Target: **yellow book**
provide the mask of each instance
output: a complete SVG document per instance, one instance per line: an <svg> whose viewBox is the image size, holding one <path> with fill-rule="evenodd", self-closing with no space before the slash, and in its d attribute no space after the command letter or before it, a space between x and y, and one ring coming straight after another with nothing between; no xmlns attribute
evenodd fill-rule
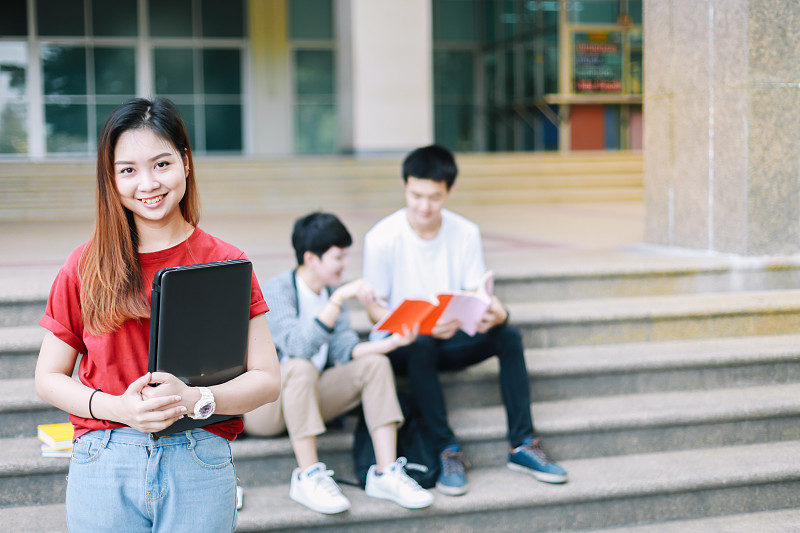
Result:
<svg viewBox="0 0 800 533"><path fill-rule="evenodd" d="M53 450L63 450L71 448L74 431L73 425L68 422L63 423L47 424L38 425L38 438Z"/></svg>

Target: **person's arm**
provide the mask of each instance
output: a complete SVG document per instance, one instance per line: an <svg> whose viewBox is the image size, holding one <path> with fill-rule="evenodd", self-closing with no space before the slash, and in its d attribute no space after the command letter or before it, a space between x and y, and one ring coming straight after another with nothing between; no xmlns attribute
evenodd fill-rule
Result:
<svg viewBox="0 0 800 533"><path fill-rule="evenodd" d="M348 299L357 299L366 307L368 303L376 301L375 291L372 286L363 279L357 279L340 286L335 289L331 295L326 305L316 318L330 329L334 329L338 320L342 313L344 304Z"/></svg>
<svg viewBox="0 0 800 533"><path fill-rule="evenodd" d="M294 273L287 272L267 281L263 287L264 296L270 305L270 309L267 320L273 337L274 343L281 355L285 356L309 359L319 352L322 345L330 341L332 331L331 327L318 320L300 320L298 316L299 312L299 304L293 280ZM323 312L339 312L338 308L334 308L334 304L328 303Z"/></svg>
<svg viewBox="0 0 800 533"><path fill-rule="evenodd" d="M416 325L412 331L404 327L404 334L396 333L377 341L370 341L362 342L354 346L352 352L352 358L355 359L368 355L377 354L386 354L391 352L400 347L409 345L415 341L418 335L419 325Z"/></svg>
<svg viewBox="0 0 800 533"><path fill-rule="evenodd" d="M356 357L355 347L360 344L359 335L350 327L349 312L345 302L350 299L357 299L364 304L375 299L374 290L371 285L361 278L338 287L331 295L329 301L330 306L326 306L317 318L321 321L330 320L325 324L332 329L329 346L329 355L336 364L346 364L351 358ZM333 312L327 315L328 308L333 306ZM377 350L370 353L382 353Z"/></svg>
<svg viewBox="0 0 800 533"><path fill-rule="evenodd" d="M176 395L166 395L146 400L140 394L150 381L150 373L146 374L133 382L123 394L118 396L100 392L92 395L95 391L71 377L74 369L78 354L77 350L56 337L52 332L48 332L44 338L37 362L35 373L35 389L40 398L63 411L80 417L114 421L126 425L143 432L157 432L169 426L183 415L186 410ZM89 406L91 398L91 411Z"/></svg>
<svg viewBox="0 0 800 533"><path fill-rule="evenodd" d="M367 313L368 317L373 324L377 323L385 317L390 311L384 304L384 300L376 299L370 301L363 304Z"/></svg>

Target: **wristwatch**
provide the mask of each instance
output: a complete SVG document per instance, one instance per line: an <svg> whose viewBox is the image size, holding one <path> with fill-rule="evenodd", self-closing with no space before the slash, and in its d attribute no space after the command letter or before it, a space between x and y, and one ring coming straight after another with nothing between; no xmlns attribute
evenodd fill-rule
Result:
<svg viewBox="0 0 800 533"><path fill-rule="evenodd" d="M193 414L188 414L189 417L196 420L203 420L209 418L214 413L216 406L213 393L207 387L196 387L202 395L195 405Z"/></svg>

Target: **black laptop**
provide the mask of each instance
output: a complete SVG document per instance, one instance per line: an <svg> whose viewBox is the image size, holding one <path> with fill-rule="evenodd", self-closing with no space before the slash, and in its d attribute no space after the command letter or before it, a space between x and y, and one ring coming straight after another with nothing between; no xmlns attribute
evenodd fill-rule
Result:
<svg viewBox="0 0 800 533"><path fill-rule="evenodd" d="M151 301L151 322L149 348L149 371L169 372L191 386L209 386L225 382L245 372L252 282L252 263L246 259L224 261L172 267L159 270L154 277ZM187 416L157 434L161 436L218 422L235 415L215 415L203 420L194 420Z"/></svg>

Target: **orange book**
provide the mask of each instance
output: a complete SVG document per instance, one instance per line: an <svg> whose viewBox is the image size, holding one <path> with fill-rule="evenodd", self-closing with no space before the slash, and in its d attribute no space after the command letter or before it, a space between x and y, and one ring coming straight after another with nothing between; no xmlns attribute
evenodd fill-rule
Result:
<svg viewBox="0 0 800 533"><path fill-rule="evenodd" d="M440 320L458 319L461 323L461 329L470 335L475 335L479 322L490 305L494 280L492 271L488 271L482 278L478 289L473 292L459 291L451 293L442 293L430 299L407 299L402 302L373 327L373 330L394 333L403 333L403 326L410 330L419 323L419 334L430 335L436 323Z"/></svg>

